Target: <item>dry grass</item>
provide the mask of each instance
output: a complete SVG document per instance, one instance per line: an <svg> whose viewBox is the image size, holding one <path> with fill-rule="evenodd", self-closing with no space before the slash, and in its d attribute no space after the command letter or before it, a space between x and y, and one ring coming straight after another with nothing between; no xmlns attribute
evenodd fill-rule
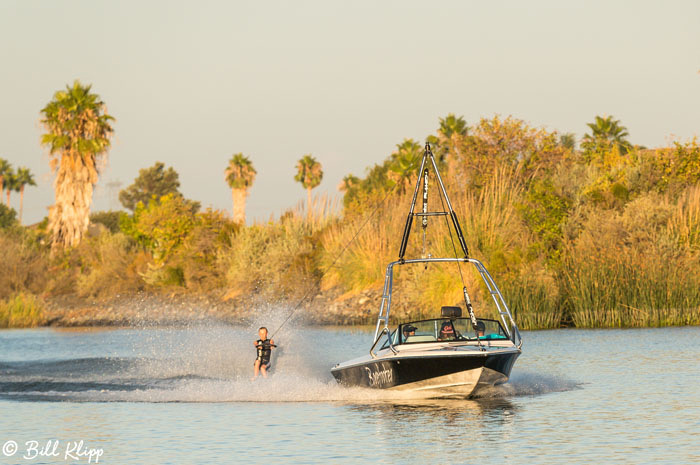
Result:
<svg viewBox="0 0 700 465"><path fill-rule="evenodd" d="M398 258L398 237L405 221L405 211L397 207L403 199L399 198L381 206L379 211L370 217L373 212L369 211L362 215L354 215L330 226L320 236L322 251L320 259L320 270L327 270L324 276L323 287L341 286L349 291L362 289L383 284L386 263ZM331 265L342 252L341 257L332 268Z"/></svg>
<svg viewBox="0 0 700 465"><path fill-rule="evenodd" d="M298 221L302 221L310 234L316 233L322 230L338 219L342 209L342 198L335 196L331 196L326 193L311 196L311 212L308 211L309 206L307 202L300 201L293 209L284 213L281 219L293 218Z"/></svg>

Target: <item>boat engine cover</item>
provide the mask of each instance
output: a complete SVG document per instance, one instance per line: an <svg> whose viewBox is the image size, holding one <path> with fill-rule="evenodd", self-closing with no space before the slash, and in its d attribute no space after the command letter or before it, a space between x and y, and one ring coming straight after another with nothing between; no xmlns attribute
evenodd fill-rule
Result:
<svg viewBox="0 0 700 465"><path fill-rule="evenodd" d="M442 307L441 308L441 316L447 318L460 318L462 315L462 310L460 307L456 306L444 306Z"/></svg>

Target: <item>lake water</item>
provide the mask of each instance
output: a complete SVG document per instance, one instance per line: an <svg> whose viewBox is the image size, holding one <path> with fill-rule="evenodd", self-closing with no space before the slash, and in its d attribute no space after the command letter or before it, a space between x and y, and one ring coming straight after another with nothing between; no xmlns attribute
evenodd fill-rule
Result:
<svg viewBox="0 0 700 465"><path fill-rule="evenodd" d="M173 329L49 330L0 330L0 464L36 464L87 463L88 457L75 454L102 451L99 464L311 463L336 464L376 463L385 464L433 463L559 464L563 463L684 464L700 463L700 327L636 330L561 330L524 333L523 353L513 369L511 381L480 399L430 401L400 397L384 391L341 388L333 380L328 370L337 362L367 352L372 334L366 330L314 328L285 326L275 339L279 345L272 378L250 382L257 329L212 325ZM36 453L51 439L57 456L40 456Z"/></svg>

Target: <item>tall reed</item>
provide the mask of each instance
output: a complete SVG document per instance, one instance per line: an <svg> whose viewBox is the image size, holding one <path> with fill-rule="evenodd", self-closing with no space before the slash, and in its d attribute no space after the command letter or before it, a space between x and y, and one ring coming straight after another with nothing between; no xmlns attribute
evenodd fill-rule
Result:
<svg viewBox="0 0 700 465"><path fill-rule="evenodd" d="M700 324L700 279L697 274L698 264L689 262L684 259L634 253L627 251L614 256L594 257L582 261L579 257L569 258L564 276L572 323L578 327L640 327Z"/></svg>
<svg viewBox="0 0 700 465"><path fill-rule="evenodd" d="M693 186L681 195L676 208L667 225L667 229L670 236L676 239L679 245L693 250L700 251L700 186Z"/></svg>

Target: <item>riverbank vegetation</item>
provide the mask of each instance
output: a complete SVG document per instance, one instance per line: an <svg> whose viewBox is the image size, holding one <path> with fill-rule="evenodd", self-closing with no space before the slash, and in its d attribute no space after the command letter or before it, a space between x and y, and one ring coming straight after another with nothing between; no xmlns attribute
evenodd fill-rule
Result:
<svg viewBox="0 0 700 465"><path fill-rule="evenodd" d="M43 139L59 161L63 200L41 224L21 227L14 211L0 203L0 248L4 254L4 271L0 276L0 327L38 325L51 320L43 312L59 299L101 304L129 295L208 296L240 315L261 304L294 304L304 295L303 313L354 323L370 322L375 316L387 261L395 260L424 144L409 138L397 144L396 150L367 170L364 176L347 175L341 184L342 202L311 194L324 175L319 162L309 154L298 161L296 179L308 193L306 203L283 213L276 221L245 225L245 198L257 172L253 166L254 156L235 155L221 171L232 192L236 222L226 211L201 210L199 202L181 196L176 172L161 163L147 169L119 196L128 211L93 213L87 221L67 214L64 203L80 193L79 213L87 211L85 195L96 181L95 167L89 163L77 177L84 183L73 186L69 168L84 148L104 157L111 137L110 117L100 113L102 102L76 83L43 110L50 137ZM575 135L540 129L514 118L489 117L470 125L459 116L447 115L426 139L431 144L473 257L482 260L494 276L522 328L667 326L700 324L700 147L695 139L651 150L634 144L624 126L612 117L596 117L578 146ZM394 316L429 317L442 305L458 303L462 299L460 274L455 265L397 269ZM407 255L454 256L455 252L444 218L431 216L424 238L420 224L414 224ZM480 317L496 315L478 275L463 267L464 278ZM73 145L62 138L62 124L84 124L92 116L96 118L87 140ZM84 102L88 113L73 121L61 109L67 98ZM429 210L443 209L433 183Z"/></svg>
<svg viewBox="0 0 700 465"><path fill-rule="evenodd" d="M19 293L3 301L0 301L0 328L22 328L39 326L47 322L43 313L43 305L39 299L31 294Z"/></svg>

